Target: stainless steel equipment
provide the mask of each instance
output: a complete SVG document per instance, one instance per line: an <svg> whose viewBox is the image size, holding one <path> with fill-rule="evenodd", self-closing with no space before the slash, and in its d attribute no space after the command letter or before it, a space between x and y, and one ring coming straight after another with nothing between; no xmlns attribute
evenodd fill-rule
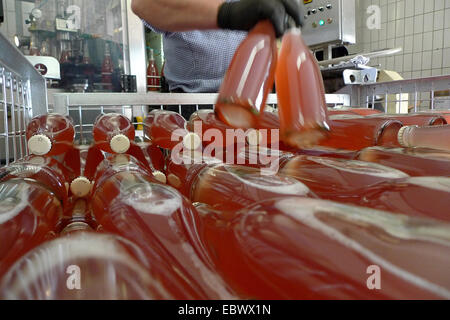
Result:
<svg viewBox="0 0 450 320"><path fill-rule="evenodd" d="M302 29L303 36L306 42L311 48L322 47L332 44L354 44L356 40L356 7L355 0L304 0L303 3L305 15L305 24Z"/></svg>

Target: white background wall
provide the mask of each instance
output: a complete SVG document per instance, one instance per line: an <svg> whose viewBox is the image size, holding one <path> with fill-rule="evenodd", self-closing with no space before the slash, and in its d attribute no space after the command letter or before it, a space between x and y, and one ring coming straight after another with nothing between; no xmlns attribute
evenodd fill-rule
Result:
<svg viewBox="0 0 450 320"><path fill-rule="evenodd" d="M357 0L358 4L357 35L357 45L350 47L351 53L372 51L386 48L403 47L403 52L393 57L373 59L371 64L381 64L383 68L397 71L406 79L446 74L450 74L450 0ZM369 30L365 24L369 16L366 11L370 5L378 5L381 9L381 30Z"/></svg>

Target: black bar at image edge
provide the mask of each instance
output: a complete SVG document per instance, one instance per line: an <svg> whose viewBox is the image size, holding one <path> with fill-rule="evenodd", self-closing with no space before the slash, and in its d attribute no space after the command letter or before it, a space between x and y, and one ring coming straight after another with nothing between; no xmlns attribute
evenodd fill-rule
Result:
<svg viewBox="0 0 450 320"><path fill-rule="evenodd" d="M55 316L69 313L71 317L76 317L82 319L87 316L92 317L98 315L104 319L110 316L119 317L127 320L132 318L153 319L184 319L188 320L209 319L303 319L321 318L325 316L335 317L341 315L350 318L366 319L366 317L383 319L398 314L402 320L410 314L416 316L422 313L428 316L439 313L440 308L446 315L449 306L448 301L265 301L239 300L237 301L0 301L0 308L5 315L9 308L17 316L28 313L31 315L44 314L48 316L50 311Z"/></svg>

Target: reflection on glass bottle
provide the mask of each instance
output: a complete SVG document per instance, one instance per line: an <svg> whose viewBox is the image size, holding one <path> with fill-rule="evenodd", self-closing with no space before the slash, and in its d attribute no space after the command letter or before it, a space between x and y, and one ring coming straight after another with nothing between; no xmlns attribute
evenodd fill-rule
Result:
<svg viewBox="0 0 450 320"><path fill-rule="evenodd" d="M156 64L154 57L154 50L150 48L150 57L148 62L147 75L147 87L148 91L159 91L160 83L159 73Z"/></svg>
<svg viewBox="0 0 450 320"><path fill-rule="evenodd" d="M112 90L113 86L112 85L112 76L114 68L111 57L110 48L109 44L105 43L105 53L101 71L102 78L102 82L104 89L108 90Z"/></svg>

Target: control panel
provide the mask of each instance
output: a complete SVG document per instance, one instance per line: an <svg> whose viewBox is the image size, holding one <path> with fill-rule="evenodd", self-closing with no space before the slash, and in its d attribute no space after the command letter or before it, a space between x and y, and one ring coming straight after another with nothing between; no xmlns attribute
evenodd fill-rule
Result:
<svg viewBox="0 0 450 320"><path fill-rule="evenodd" d="M304 20L304 25L302 29L302 33L305 40L308 45L313 48L322 47L331 44L354 44L356 40L356 21L355 0L303 0L304 11L305 15Z"/></svg>

